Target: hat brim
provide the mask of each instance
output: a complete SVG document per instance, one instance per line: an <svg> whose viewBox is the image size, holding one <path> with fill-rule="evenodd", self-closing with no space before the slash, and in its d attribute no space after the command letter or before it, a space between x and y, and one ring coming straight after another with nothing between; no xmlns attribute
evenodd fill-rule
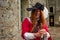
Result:
<svg viewBox="0 0 60 40"><path fill-rule="evenodd" d="M39 8L34 7L32 8L27 8L27 11L31 11Z"/></svg>
<svg viewBox="0 0 60 40"><path fill-rule="evenodd" d="M31 8L27 8L27 11L31 11L33 9Z"/></svg>
<svg viewBox="0 0 60 40"><path fill-rule="evenodd" d="M27 11L31 11L34 10L39 9L43 11L44 8L41 8L33 7L31 8L27 8Z"/></svg>
<svg viewBox="0 0 60 40"><path fill-rule="evenodd" d="M47 8L45 6L43 12L44 13L44 17L45 19L48 18L49 15L48 14L49 12ZM34 9L38 9L36 8L27 8L27 11L32 11Z"/></svg>

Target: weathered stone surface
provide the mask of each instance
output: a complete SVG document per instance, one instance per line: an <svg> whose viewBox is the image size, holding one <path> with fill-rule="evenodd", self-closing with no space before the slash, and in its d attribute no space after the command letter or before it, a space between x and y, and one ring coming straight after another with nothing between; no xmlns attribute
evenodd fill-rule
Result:
<svg viewBox="0 0 60 40"><path fill-rule="evenodd" d="M55 26L53 27L49 27L49 30L51 34L53 40L60 40L60 30L59 32L60 28L60 27Z"/></svg>
<svg viewBox="0 0 60 40"><path fill-rule="evenodd" d="M19 38L20 35L19 34L20 32L19 32L19 22L21 22L19 20L21 20L19 19L19 14L21 13L19 12L20 10L19 8L20 7L20 4L19 3L20 3L20 0L0 0L0 40L19 40L18 38ZM19 32L19 33L18 33Z"/></svg>

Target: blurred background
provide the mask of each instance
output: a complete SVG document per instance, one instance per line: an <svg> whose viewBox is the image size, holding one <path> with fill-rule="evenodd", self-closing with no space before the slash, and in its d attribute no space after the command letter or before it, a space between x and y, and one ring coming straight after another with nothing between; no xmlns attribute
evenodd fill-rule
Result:
<svg viewBox="0 0 60 40"><path fill-rule="evenodd" d="M30 17L30 12L29 12L25 9L28 7L33 7L31 6L35 5L36 2L38 2L42 4L47 7L48 11L49 11L49 15L48 18L46 18L47 23L49 27L49 30L51 34L53 40L60 40L60 0L0 0L0 40L23 40L21 36L21 24L24 19L24 18L29 17Z"/></svg>

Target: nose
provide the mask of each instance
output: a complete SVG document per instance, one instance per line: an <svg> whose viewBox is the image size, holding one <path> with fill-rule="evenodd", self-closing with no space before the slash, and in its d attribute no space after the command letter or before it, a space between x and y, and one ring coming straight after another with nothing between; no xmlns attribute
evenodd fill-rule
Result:
<svg viewBox="0 0 60 40"><path fill-rule="evenodd" d="M40 14L39 10L37 13L37 16L41 15Z"/></svg>
<svg viewBox="0 0 60 40"><path fill-rule="evenodd" d="M38 14L40 14L39 10L37 13Z"/></svg>
<svg viewBox="0 0 60 40"><path fill-rule="evenodd" d="M38 12L36 16L38 19L40 15L40 12Z"/></svg>

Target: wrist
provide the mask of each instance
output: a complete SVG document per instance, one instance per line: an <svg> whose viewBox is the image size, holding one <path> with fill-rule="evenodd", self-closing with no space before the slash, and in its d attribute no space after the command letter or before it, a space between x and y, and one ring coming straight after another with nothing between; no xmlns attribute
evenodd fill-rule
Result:
<svg viewBox="0 0 60 40"><path fill-rule="evenodd" d="M38 33L34 33L35 38L36 37L40 37L40 34Z"/></svg>
<svg viewBox="0 0 60 40"><path fill-rule="evenodd" d="M37 33L34 33L34 36L37 37Z"/></svg>

